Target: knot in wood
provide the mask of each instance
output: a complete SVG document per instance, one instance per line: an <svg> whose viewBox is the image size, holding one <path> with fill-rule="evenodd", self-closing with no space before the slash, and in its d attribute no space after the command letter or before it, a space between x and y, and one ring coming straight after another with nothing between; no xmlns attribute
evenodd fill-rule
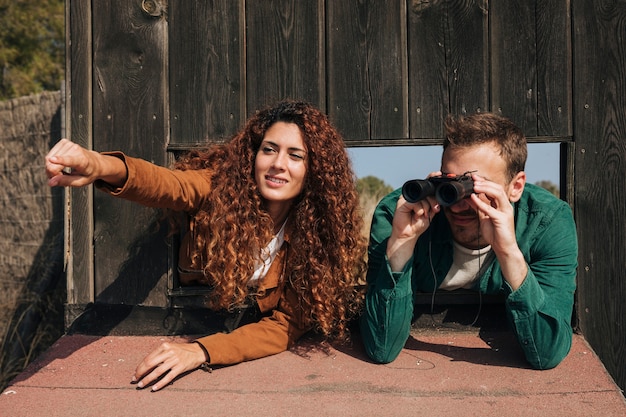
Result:
<svg viewBox="0 0 626 417"><path fill-rule="evenodd" d="M163 14L164 10L164 6L162 2L158 0L142 0L142 10L149 15L153 17L159 17Z"/></svg>

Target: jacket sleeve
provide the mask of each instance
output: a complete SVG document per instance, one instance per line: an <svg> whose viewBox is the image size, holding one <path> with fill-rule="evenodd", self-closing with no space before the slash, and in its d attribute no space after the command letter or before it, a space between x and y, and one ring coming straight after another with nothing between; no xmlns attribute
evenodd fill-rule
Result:
<svg viewBox="0 0 626 417"><path fill-rule="evenodd" d="M262 318L259 322L248 324L238 328L230 333L220 333L207 336L196 340L205 347L210 357L210 364L217 365L229 365L273 355L289 349L309 329L305 324L304 316L299 304L297 295L287 284L278 305L272 312L270 316Z"/></svg>
<svg viewBox="0 0 626 417"><path fill-rule="evenodd" d="M572 339L571 317L573 308L578 251L576 230L570 208L564 204L552 219L547 219L542 227L543 232L529 252L529 271L522 285L507 297L506 306L516 334L528 362L536 369L550 369L559 364L568 353L571 347Z"/></svg>
<svg viewBox="0 0 626 417"><path fill-rule="evenodd" d="M374 213L370 233L370 240L368 256L367 290L365 302L365 309L360 319L361 332L366 352L377 363L389 363L397 357L404 346L409 336L413 312L413 294L411 282L413 258L408 261L403 271L394 274L390 268L386 253L387 242L390 235L397 197L392 194L381 201Z"/></svg>
<svg viewBox="0 0 626 417"><path fill-rule="evenodd" d="M104 154L118 157L125 162L128 172L127 180L123 187L115 188L102 181L96 181L95 186L99 189L111 195L149 207L168 209L191 212L198 210L211 189L210 170L190 170L184 171L174 170L156 165L141 159L127 156L120 152L108 152Z"/></svg>
<svg viewBox="0 0 626 417"><path fill-rule="evenodd" d="M217 365L233 364L263 357L281 352L292 346L308 329L304 324L303 316L296 294L289 285L285 285L276 307L269 316L263 318L258 322L243 326L227 334L216 334L197 339L207 350L210 356L210 363ZM114 188L101 181L95 184L101 190L115 196L147 206L191 212L201 208L204 198L209 195L211 186L210 170L193 170L183 171L164 168L140 159L130 157L118 152L107 153L124 160L128 170L128 178L123 188Z"/></svg>

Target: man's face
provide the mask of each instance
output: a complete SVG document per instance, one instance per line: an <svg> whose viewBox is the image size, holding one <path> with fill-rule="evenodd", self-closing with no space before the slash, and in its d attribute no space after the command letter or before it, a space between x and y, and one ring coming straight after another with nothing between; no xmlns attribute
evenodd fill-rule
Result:
<svg viewBox="0 0 626 417"><path fill-rule="evenodd" d="M491 142L470 147L458 148L448 147L443 153L441 171L445 174L451 174L460 175L470 171L488 180L501 185L508 194L510 186L506 173L506 163L499 153L499 149L495 143ZM469 197L451 206L442 209L449 222L454 240L463 246L472 249L477 249L487 246L486 242L480 238L480 226L477 212L470 203ZM489 202L485 195L478 195L483 201Z"/></svg>

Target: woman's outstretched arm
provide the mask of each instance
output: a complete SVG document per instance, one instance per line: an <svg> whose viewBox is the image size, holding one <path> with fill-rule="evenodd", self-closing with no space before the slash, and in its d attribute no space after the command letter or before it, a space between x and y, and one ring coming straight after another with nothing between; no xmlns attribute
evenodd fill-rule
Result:
<svg viewBox="0 0 626 417"><path fill-rule="evenodd" d="M97 180L101 180L115 187L122 187L125 183L128 175L126 165L120 158L88 150L66 139L61 139L49 152L45 158L46 173L49 179L48 184L52 186L65 186L80 187L91 184Z"/></svg>

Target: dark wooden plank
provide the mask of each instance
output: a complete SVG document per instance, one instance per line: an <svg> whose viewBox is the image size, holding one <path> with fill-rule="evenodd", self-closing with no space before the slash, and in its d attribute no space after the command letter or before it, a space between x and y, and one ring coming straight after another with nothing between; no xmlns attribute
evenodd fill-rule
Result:
<svg viewBox="0 0 626 417"><path fill-rule="evenodd" d="M141 0L125 1L98 0L93 2L94 94L94 146L96 150L120 149L133 156L141 157L161 165L165 163L165 149L167 138L166 88L167 60L166 50L167 24L164 10L158 10L152 15L141 7L145 5ZM155 232L156 212L97 192L95 197L94 251L96 301L105 303L136 304L167 306L166 292L168 260L166 243L161 231Z"/></svg>
<svg viewBox="0 0 626 417"><path fill-rule="evenodd" d="M328 25L327 29L328 85L328 111L331 118L348 141L355 140L404 138L408 136L408 112L407 61L406 4L404 0L387 1L377 0L371 1L343 0L327 2Z"/></svg>
<svg viewBox="0 0 626 417"><path fill-rule="evenodd" d="M206 139L215 140L228 138L236 132L246 118L245 105L245 63L243 55L244 28L243 2L230 0L169 2L168 14L169 26L169 89L171 116L171 132L170 145L206 143Z"/></svg>
<svg viewBox="0 0 626 417"><path fill-rule="evenodd" d="M575 172L575 159L576 147L574 142L562 142L560 145L560 173L559 177L560 189L560 198L569 203L571 208L574 209L575 183L574 184Z"/></svg>
<svg viewBox="0 0 626 417"><path fill-rule="evenodd" d="M246 2L246 46L247 110L249 115L260 108L286 98L302 99L310 102L325 110L324 12L324 0L293 1L289 0L268 0L260 2Z"/></svg>
<svg viewBox="0 0 626 417"><path fill-rule="evenodd" d="M464 114L487 110L489 106L489 33L487 4L482 0L458 0L447 3L447 10L446 38L445 42L447 74L450 106L449 111L453 114Z"/></svg>
<svg viewBox="0 0 626 417"><path fill-rule="evenodd" d="M620 387L626 390L626 369L623 359L626 355L626 302L626 236L624 179L626 175L626 112L626 52L622 38L626 30L626 9L623 2L572 0L574 76L574 133L576 148L575 214L579 236L578 311L582 332Z"/></svg>
<svg viewBox="0 0 626 417"><path fill-rule="evenodd" d="M559 135L564 136L571 135L572 129L571 125L572 103L572 64L570 0L537 2L536 16L537 58L537 115L538 119L537 136L543 136Z"/></svg>
<svg viewBox="0 0 626 417"><path fill-rule="evenodd" d="M409 70L408 74L409 94L410 136L414 138L441 138L443 134L443 122L450 109L448 74L446 60L446 34L447 8L445 2L417 2L409 1L407 10L408 16L408 26Z"/></svg>
<svg viewBox="0 0 626 417"><path fill-rule="evenodd" d="M68 99L66 101L66 112L68 119L66 126L66 132L69 139L89 149L92 149L92 90L91 9L89 3L74 0L66 2L67 30L68 41L67 66ZM69 240L71 257L67 266L67 304L72 305L85 305L94 301L93 240L93 188L87 187L69 191L71 205L70 239Z"/></svg>
<svg viewBox="0 0 626 417"><path fill-rule="evenodd" d="M492 110L510 118L529 136L536 136L537 128L537 103L535 9L536 1L502 0L490 3L491 36L491 52L492 56L491 75L491 102Z"/></svg>

